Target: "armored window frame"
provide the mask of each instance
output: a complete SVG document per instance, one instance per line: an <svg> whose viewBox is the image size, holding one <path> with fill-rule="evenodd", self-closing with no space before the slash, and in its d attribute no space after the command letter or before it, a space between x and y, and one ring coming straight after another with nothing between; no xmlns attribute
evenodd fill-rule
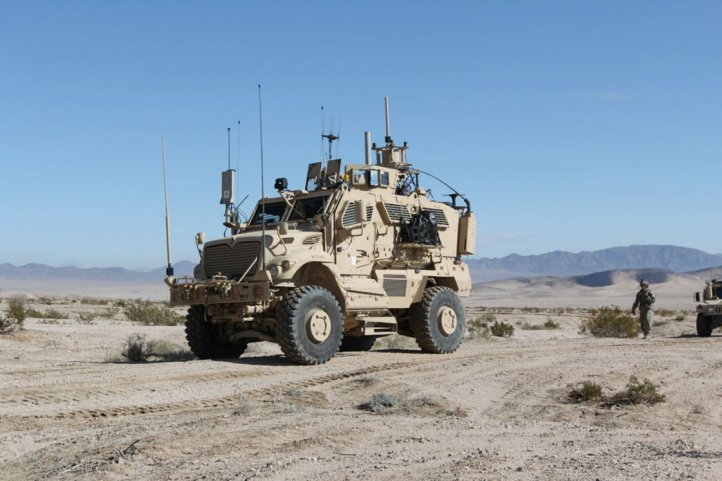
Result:
<svg viewBox="0 0 722 481"><path fill-rule="evenodd" d="M324 213L327 207L328 203L329 194L324 194L324 195L309 197L296 198L288 214L287 220L290 222L297 222L311 219L315 216ZM316 207L313 211L313 203L318 201L321 202L320 208ZM307 207L311 207L312 211L308 212Z"/></svg>
<svg viewBox="0 0 722 481"><path fill-rule="evenodd" d="M265 203L265 209L263 207L263 202L258 203L250 219L249 225L255 226L256 225L280 223L286 214L286 205L285 201L266 201ZM265 210L266 219L263 223L262 215L264 210ZM269 218L272 218L276 220L270 220Z"/></svg>

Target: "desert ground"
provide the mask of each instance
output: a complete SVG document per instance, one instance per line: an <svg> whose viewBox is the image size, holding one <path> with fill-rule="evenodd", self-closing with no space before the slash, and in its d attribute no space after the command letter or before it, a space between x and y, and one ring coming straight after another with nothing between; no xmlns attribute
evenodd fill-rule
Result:
<svg viewBox="0 0 722 481"><path fill-rule="evenodd" d="M26 295L27 305L43 313L51 309L66 315L67 319L28 318L23 329L0 337L0 480L426 480L720 480L722 474L722 335L717 329L709 339L696 337L691 291L677 289L681 295L661 295L650 339L595 338L579 333L580 322L594 306L616 304L630 307L635 285L616 286L601 293L573 287L546 297L542 284L531 294L512 282L491 287L480 286L466 302L467 319L495 319L516 327L513 336L468 338L457 352L449 355L424 354L407 338L387 338L368 353L340 353L324 366L307 367L288 364L275 344L255 343L239 359L218 361L188 360L182 325L161 327L128 322L116 301L63 296ZM604 405L598 402L575 403L568 399L569 390L587 380L599 384L607 395L624 389L632 374L655 384L666 401L651 405ZM160 342L177 356L130 363L120 353L128 337L135 334ZM0 309L4 314L10 292L5 289ZM559 325L553 329L532 329L549 321Z"/></svg>

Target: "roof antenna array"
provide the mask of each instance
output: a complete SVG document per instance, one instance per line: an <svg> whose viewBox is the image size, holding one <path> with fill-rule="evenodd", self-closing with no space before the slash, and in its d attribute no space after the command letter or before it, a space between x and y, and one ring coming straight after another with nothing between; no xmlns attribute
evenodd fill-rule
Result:
<svg viewBox="0 0 722 481"><path fill-rule="evenodd" d="M376 152L377 163L389 167L403 169L407 169L409 166L406 159L406 151L409 147L406 141L402 146L396 146L393 141L390 135L389 106L389 102L388 97L385 97L385 119L386 127L385 146L377 148L375 142L371 148Z"/></svg>

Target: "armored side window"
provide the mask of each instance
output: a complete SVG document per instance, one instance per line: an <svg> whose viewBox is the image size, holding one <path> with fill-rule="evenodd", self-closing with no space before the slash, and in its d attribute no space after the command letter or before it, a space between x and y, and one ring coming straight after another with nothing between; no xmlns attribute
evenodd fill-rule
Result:
<svg viewBox="0 0 722 481"><path fill-rule="evenodd" d="M384 186L389 186L390 182L389 177L389 173L387 172L380 172L380 180L379 185Z"/></svg>

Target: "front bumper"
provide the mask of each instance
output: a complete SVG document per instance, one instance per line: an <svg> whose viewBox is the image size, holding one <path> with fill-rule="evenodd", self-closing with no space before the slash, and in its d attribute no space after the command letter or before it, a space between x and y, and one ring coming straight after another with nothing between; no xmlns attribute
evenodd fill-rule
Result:
<svg viewBox="0 0 722 481"><path fill-rule="evenodd" d="M197 282L195 281L182 283L176 282L170 288L170 306L241 303L248 304L258 304L267 302L271 299L270 282L264 281L249 281L239 282L228 280L210 280Z"/></svg>

